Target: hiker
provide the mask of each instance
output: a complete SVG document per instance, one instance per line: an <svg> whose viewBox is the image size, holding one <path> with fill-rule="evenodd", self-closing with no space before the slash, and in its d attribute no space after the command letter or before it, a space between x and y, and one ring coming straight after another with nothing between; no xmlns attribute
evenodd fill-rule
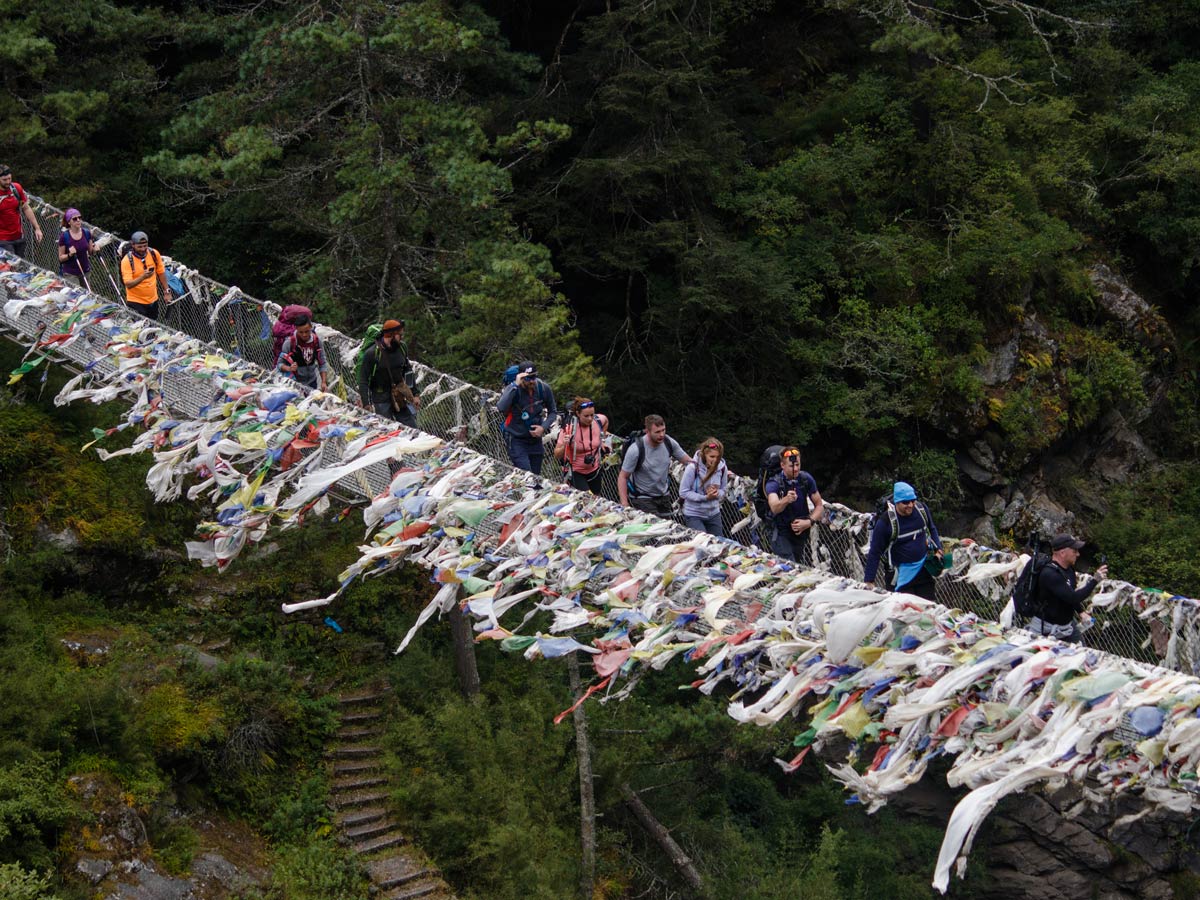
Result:
<svg viewBox="0 0 1200 900"><path fill-rule="evenodd" d="M669 493L669 467L672 458L689 465L693 460L672 437L667 435L665 421L660 415L652 414L644 418L644 433L631 440L625 452L618 480L618 493L621 506L634 508L668 518L674 510Z"/></svg>
<svg viewBox="0 0 1200 900"><path fill-rule="evenodd" d="M721 515L721 504L726 494L728 471L724 458L723 444L713 436L705 439L697 449L692 461L685 469L679 484L679 493L683 503L683 515L685 524L689 527L719 537L726 537Z"/></svg>
<svg viewBox="0 0 1200 900"><path fill-rule="evenodd" d="M7 166L0 166L0 248L22 257L25 255L26 243L21 218L22 214L28 222L33 232L35 241L42 242L43 235L35 214L21 185L14 181L11 169Z"/></svg>
<svg viewBox="0 0 1200 900"><path fill-rule="evenodd" d="M940 566L943 555L940 537L926 505L918 501L915 489L907 482L897 481L893 487L891 502L881 514L877 514L871 534L869 549L865 564L864 577L867 586L873 588L878 566L885 552L895 570L895 582L892 590L916 595L932 601L935 597L935 580L925 563L932 553Z"/></svg>
<svg viewBox="0 0 1200 900"><path fill-rule="evenodd" d="M780 470L766 481L764 488L774 527L771 536L772 552L786 559L804 564L811 564L811 543L808 537L809 530L824 517L824 504L813 476L801 468L801 452L796 446L789 446L780 451Z"/></svg>
<svg viewBox="0 0 1200 900"><path fill-rule="evenodd" d="M609 442L607 417L597 412L594 401L588 398L577 396L568 407L570 422L561 429L553 452L556 459L562 461L568 482L579 490L585 490L598 495L601 487L600 470L602 457L607 451Z"/></svg>
<svg viewBox="0 0 1200 900"><path fill-rule="evenodd" d="M312 389L328 390L328 367L322 343L310 318L302 315L292 319L295 330L282 344L277 364L279 370L289 374L298 382Z"/></svg>
<svg viewBox="0 0 1200 900"><path fill-rule="evenodd" d="M413 429L417 428L416 412L421 406L421 399L413 390L413 371L407 347L403 340L405 324L402 320L388 319L383 324L378 338L364 351L359 370L359 392L363 405L381 415Z"/></svg>
<svg viewBox="0 0 1200 900"><path fill-rule="evenodd" d="M58 256L60 263L60 273L65 279L73 281L81 287L90 290L87 277L91 269L90 255L95 252L95 244L90 230L84 227L81 214L78 209L70 208L63 213L64 227L60 234L58 242Z"/></svg>
<svg viewBox="0 0 1200 900"><path fill-rule="evenodd" d="M1031 618L1028 625L1029 630L1070 643L1080 643L1082 631L1074 620L1076 615L1083 613L1085 602L1107 576L1108 568L1106 564L1100 566L1083 587L1077 587L1077 574L1074 567L1085 544L1068 534L1059 533L1051 541L1051 560L1037 573L1035 604L1040 614Z"/></svg>
<svg viewBox="0 0 1200 900"><path fill-rule="evenodd" d="M540 475L545 452L542 439L556 418L557 410L553 393L549 385L538 377L535 364L531 361L519 362L513 381L505 386L496 407L503 417L503 431L512 465Z"/></svg>
<svg viewBox="0 0 1200 900"><path fill-rule="evenodd" d="M149 246L147 233L137 230L131 235L129 250L121 257L120 270L121 277L126 289L126 299L131 309L153 320L157 320L160 312L159 291L160 285L163 298L170 296L161 254Z"/></svg>

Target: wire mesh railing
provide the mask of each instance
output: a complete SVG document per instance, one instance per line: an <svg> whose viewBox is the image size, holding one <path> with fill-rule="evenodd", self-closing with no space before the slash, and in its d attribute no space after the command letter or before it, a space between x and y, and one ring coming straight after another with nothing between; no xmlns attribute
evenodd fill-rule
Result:
<svg viewBox="0 0 1200 900"><path fill-rule="evenodd" d="M1158 663L1189 673L1200 673L1200 605L1195 600L1110 579L1103 584L1093 606L1094 626L1083 635L1085 644L1136 660ZM184 293L165 299L158 318L163 326L189 334L265 370L273 368L272 328L281 307L247 295L237 287L221 284L163 253L166 267L183 281ZM458 443L494 459L508 462L495 393L413 360L417 393L423 401L416 417L420 430ZM943 542L954 551L954 566L936 582L936 601L947 607L1000 621L1020 562L1016 553L948 538ZM829 519L808 531L811 566L845 577L861 579L870 535L870 515L828 501ZM754 479L732 475L720 512L728 539L770 550L770 526L754 513ZM88 223L97 246L88 282L92 292L116 304L124 304L119 262L128 245L117 236ZM345 400L357 402L357 362L361 341L317 322L333 377L329 389ZM45 226L41 243L27 235L27 258L52 273L59 270L58 243L63 214L55 207L31 195L30 203ZM613 437L614 450L603 460L600 494L615 501L622 441ZM550 482L565 477L557 461L547 452L541 475ZM677 500L681 466L674 464L670 485L672 500ZM380 489L386 480L379 474L362 488ZM558 425L545 438L550 447L558 434Z"/></svg>

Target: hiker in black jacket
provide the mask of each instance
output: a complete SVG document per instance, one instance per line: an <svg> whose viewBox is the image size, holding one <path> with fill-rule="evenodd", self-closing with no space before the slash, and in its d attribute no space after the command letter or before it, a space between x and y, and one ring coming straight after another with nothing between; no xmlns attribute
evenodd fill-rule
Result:
<svg viewBox="0 0 1200 900"><path fill-rule="evenodd" d="M1079 643L1081 633L1075 618L1077 614L1083 612L1085 603L1108 573L1107 565L1101 565L1083 587L1077 587L1077 576L1074 566L1085 543L1068 534L1058 534L1051 541L1052 558L1037 576L1036 601L1040 615L1031 617L1028 628L1039 634L1055 637L1070 643Z"/></svg>
<svg viewBox="0 0 1200 900"><path fill-rule="evenodd" d="M411 389L406 379L412 368L403 339L405 323L392 319L385 321L379 339L365 351L361 366L359 392L365 407L411 428L417 428L415 412L420 406L420 399Z"/></svg>

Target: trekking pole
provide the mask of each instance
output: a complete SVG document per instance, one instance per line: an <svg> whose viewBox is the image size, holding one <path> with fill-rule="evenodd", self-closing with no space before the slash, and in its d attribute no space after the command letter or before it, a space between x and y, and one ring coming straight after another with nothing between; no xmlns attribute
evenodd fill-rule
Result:
<svg viewBox="0 0 1200 900"><path fill-rule="evenodd" d="M99 257L99 261L103 267L114 290L117 301L128 309L128 304L123 291L118 286L106 262L103 257Z"/></svg>

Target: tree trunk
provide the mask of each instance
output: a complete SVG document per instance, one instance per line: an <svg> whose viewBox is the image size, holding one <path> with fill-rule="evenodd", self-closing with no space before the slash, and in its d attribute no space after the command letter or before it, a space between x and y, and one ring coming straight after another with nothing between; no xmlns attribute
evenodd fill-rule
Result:
<svg viewBox="0 0 1200 900"><path fill-rule="evenodd" d="M621 784L620 789L623 799L643 827L656 841L697 897L706 897L707 893L701 876L688 856L673 838L668 830L657 820L643 801L627 784Z"/></svg>
<svg viewBox="0 0 1200 900"><path fill-rule="evenodd" d="M476 662L473 637L470 623L456 603L449 612L454 646L455 666L460 689L464 696L469 699L478 695L480 691L480 682Z"/></svg>
<svg viewBox="0 0 1200 900"><path fill-rule="evenodd" d="M595 807L590 744L584 705L580 704L573 712L580 788L581 839L581 873L579 887L581 900L591 900L594 894L596 848L595 827ZM576 653L568 654L568 668L571 692L577 702L583 695L579 671L579 665Z"/></svg>

